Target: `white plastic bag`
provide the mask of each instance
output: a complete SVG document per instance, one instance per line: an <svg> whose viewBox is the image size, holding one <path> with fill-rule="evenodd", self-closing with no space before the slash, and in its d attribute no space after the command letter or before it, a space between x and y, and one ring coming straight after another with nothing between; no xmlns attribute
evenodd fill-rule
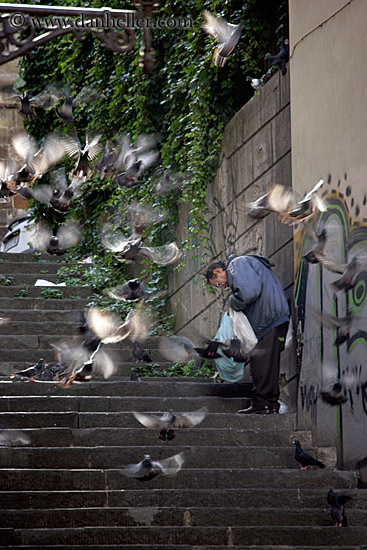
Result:
<svg viewBox="0 0 367 550"><path fill-rule="evenodd" d="M233 332L236 338L240 340L243 351L247 354L257 345L258 341L256 336L251 325L246 316L242 311L236 311L229 307L229 314L232 326Z"/></svg>

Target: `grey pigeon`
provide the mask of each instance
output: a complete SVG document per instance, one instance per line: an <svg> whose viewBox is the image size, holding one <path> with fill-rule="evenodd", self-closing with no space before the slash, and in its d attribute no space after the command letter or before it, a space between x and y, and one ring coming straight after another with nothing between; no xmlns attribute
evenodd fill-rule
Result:
<svg viewBox="0 0 367 550"><path fill-rule="evenodd" d="M307 193L301 198L298 193L294 191L290 188L279 184L274 185L270 191L253 202L247 203L246 207L250 209L249 216L257 218L262 217L269 212L275 212L279 214L279 219L283 224L294 225L303 221L310 217L317 211L326 211L326 206L324 202L316 193L319 188L324 184L323 180L319 180L319 182Z"/></svg>
<svg viewBox="0 0 367 550"><path fill-rule="evenodd" d="M340 345L349 339L350 335L350 332L353 327L365 328L367 319L361 316L357 316L353 314L353 311L349 310L345 316L341 317L337 317L333 315L326 313L320 313L315 310L311 310L312 315L319 320L321 324L327 327L332 329L337 330L337 334L335 342L336 345Z"/></svg>
<svg viewBox="0 0 367 550"><path fill-rule="evenodd" d="M136 479L139 481L148 481L159 475L169 476L178 473L184 463L184 453L182 452L168 458L157 461L152 461L150 455L145 455L143 460L136 464L131 464L124 466L122 470L120 470L122 474Z"/></svg>
<svg viewBox="0 0 367 550"><path fill-rule="evenodd" d="M22 159L24 163L18 171L9 176L9 182L17 185L29 185L46 173L50 168L58 163L65 155L64 143L59 137L53 134L49 134L44 138L43 145L39 146L34 139L24 133L13 137L12 144L18 156Z"/></svg>
<svg viewBox="0 0 367 550"><path fill-rule="evenodd" d="M132 279L121 285L112 289L106 290L107 294L115 299L120 300L126 302L133 302L143 299L146 293L145 290L145 284L137 279Z"/></svg>
<svg viewBox="0 0 367 550"><path fill-rule="evenodd" d="M288 50L289 42L287 38L286 40L282 41L281 48L278 54L274 55L270 53L266 53L265 58L266 60L270 60L272 67L277 66L281 71L283 76L287 73L287 69L286 64L289 60L289 48Z"/></svg>
<svg viewBox="0 0 367 550"><path fill-rule="evenodd" d="M131 371L130 381L136 381L141 382L141 378L138 376L134 367L133 368L132 366Z"/></svg>
<svg viewBox="0 0 367 550"><path fill-rule="evenodd" d="M241 22L237 25L229 23L222 17L215 17L209 11L204 11L205 22L202 26L205 31L216 39L218 43L218 47L214 50L213 60L216 66L223 67L226 62L228 57L232 52L236 46L239 40L245 23Z"/></svg>
<svg viewBox="0 0 367 550"><path fill-rule="evenodd" d="M132 412L137 420L146 427L152 429L160 429L160 434L158 439L165 441L166 439L171 440L175 438L174 429L177 428L194 427L203 421L208 411L207 406L190 413L180 413L166 412L161 416L135 412Z"/></svg>
<svg viewBox="0 0 367 550"><path fill-rule="evenodd" d="M326 242L327 237L327 233L325 228L318 234L314 233L306 224L306 227L312 238L316 243L312 249L312 250L303 256L306 261L313 264L318 263L317 254L323 254L324 249Z"/></svg>
<svg viewBox="0 0 367 550"><path fill-rule="evenodd" d="M344 506L343 505L336 502L330 504L330 514L332 518L335 523L335 526L338 527L347 526L347 517Z"/></svg>
<svg viewBox="0 0 367 550"><path fill-rule="evenodd" d="M342 290L348 291L354 287L357 275L362 271L366 270L367 266L365 265L361 265L357 257L353 257L348 264L339 264L326 256L321 252L316 252L315 257L318 263L329 271L342 274L342 277L331 283L331 286L335 292Z"/></svg>

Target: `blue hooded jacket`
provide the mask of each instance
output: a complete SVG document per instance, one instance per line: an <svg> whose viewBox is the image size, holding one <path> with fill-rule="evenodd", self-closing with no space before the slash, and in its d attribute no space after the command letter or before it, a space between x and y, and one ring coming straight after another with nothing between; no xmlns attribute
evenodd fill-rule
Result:
<svg viewBox="0 0 367 550"><path fill-rule="evenodd" d="M233 254L228 259L226 270L228 281L233 294L229 302L230 307L237 311L243 311L247 317L259 341L274 328L289 321L289 309L286 297L280 281L270 268L275 265L267 258L255 255L249 255L237 256Z"/></svg>

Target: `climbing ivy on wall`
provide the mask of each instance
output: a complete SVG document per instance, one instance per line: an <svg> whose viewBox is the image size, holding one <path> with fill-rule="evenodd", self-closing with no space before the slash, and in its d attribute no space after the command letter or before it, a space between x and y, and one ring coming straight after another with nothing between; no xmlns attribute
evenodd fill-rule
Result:
<svg viewBox="0 0 367 550"><path fill-rule="evenodd" d="M260 76L265 72L264 55L275 42L273 28L279 2L266 0L205 0L175 0L164 3L152 13L154 18L190 17L193 27L184 29L160 28L152 30L157 62L152 75L146 74L138 63L141 38L140 31L136 29L137 39L134 50L126 54L116 54L101 47L100 42L88 34L83 42L78 42L68 35L59 38L34 51L31 59L22 61L22 77L30 94L39 93L48 83L67 82L76 93L85 85L90 85L100 93L93 103L77 105L75 115L75 124L81 138L86 130L103 136L105 142L116 134L129 133L132 141L141 133L158 133L161 137L160 146L160 159L143 177L139 186L133 189L119 189L114 181L91 178L84 186L83 194L73 202L72 215L78 217L84 228L84 238L77 251L79 256L94 254L98 256L102 271L113 284L124 278L124 268L100 245L98 223L101 213L109 207L124 209L128 202L141 201L166 209L169 215L164 222L151 228L147 237L146 244L162 244L174 235L177 218L177 206L180 201L190 203L191 222L187 237L188 244L192 236L203 234L206 190L214 176L224 126L242 105L252 97L253 91L245 79L247 75ZM202 10L208 10L217 15L221 15L234 24L244 21L245 27L238 45L224 67L219 69L211 62L215 43L201 28L203 21ZM168 171L178 171L188 174L184 185L179 191L163 196L154 195L154 177ZM29 132L39 139L51 130L66 134L67 130L51 110L26 124ZM165 269L154 264L146 264L146 271L159 287L165 286ZM105 6L105 2L94 0L79 3L71 0L55 0L52 5L79 5L96 8ZM56 215L40 204L33 204L34 215L49 218ZM112 8L134 9L133 5L112 0L107 3ZM275 36L278 41L284 36ZM41 5L50 3L42 0Z"/></svg>

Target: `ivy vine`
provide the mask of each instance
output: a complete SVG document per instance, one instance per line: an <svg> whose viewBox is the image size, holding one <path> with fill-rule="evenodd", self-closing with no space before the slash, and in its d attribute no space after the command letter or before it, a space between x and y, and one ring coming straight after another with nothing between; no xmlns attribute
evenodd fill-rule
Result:
<svg viewBox="0 0 367 550"><path fill-rule="evenodd" d="M90 104L81 104L75 107L75 124L81 137L86 130L103 135L104 142L121 133L129 134L132 141L141 133L156 133L160 135L160 160L146 172L137 187L129 190L119 188L113 180L92 177L84 186L82 195L72 203L71 215L79 220L84 229L83 242L67 257L72 259L93 255L93 270L84 270L84 277L99 291L94 299L115 308L102 293L102 285L116 285L129 276L129 270L100 244L98 221L107 208L123 214L128 203L134 201L146 202L165 210L169 214L164 222L151 227L146 237L147 245L165 243L174 236L178 219L177 206L189 202L191 221L184 247L189 247L193 236L205 237L206 191L216 172L218 154L225 124L254 94L246 79L246 75L259 76L265 72L264 55L274 41L274 18L280 3L266 0L172 0L154 9L153 18L187 17L191 19L192 27L183 29L157 28L152 30L156 64L153 74L147 75L138 63L141 32L136 28L137 40L133 50L126 54L116 54L102 47L99 41L88 34L83 42L77 42L67 34L33 51L33 56L22 61L21 76L30 95L38 93L50 83L66 82L76 94L86 84L98 91L98 98ZM223 16L234 25L243 20L245 25L240 41L224 67L219 69L211 62L215 43L201 28L204 9ZM27 131L39 139L52 130L64 135L68 130L51 110L27 122ZM178 171L188 175L181 189L166 195L155 195L154 184L159 174ZM151 286L158 289L167 288L167 268L143 261L142 275L149 278ZM45 206L32 202L33 216L45 218L54 223L60 223L60 217ZM73 0L54 0L53 5L75 5L98 8L105 6L103 1L77 2ZM163 314L165 299L158 298L153 306L158 316ZM64 268L64 280L70 280L74 268ZM107 4L112 8L120 8L120 0L112 0ZM277 29L279 41L284 30L281 24ZM82 277L81 273L76 268L75 277ZM287 9L283 1L283 13Z"/></svg>

